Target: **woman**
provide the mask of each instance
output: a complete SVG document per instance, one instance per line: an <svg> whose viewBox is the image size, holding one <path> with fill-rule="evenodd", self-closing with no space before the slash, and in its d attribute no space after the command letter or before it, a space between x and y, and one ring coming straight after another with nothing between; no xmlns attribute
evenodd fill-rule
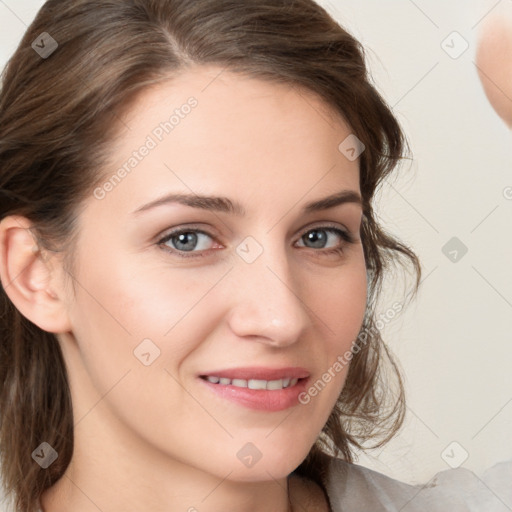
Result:
<svg viewBox="0 0 512 512"><path fill-rule="evenodd" d="M369 82L361 45L312 0L131 0L50 0L43 6L5 70L0 101L1 204L0 244L2 384L0 440L4 484L18 511L156 511L441 510L468 502L466 491L444 492L443 486L413 487L353 464L353 448L384 445L400 428L405 411L402 379L379 334L376 305L382 277L390 264L410 262L418 280L421 271L415 253L381 229L372 206L376 189L406 154L405 139L393 114ZM393 303L387 310L397 313L403 305Z"/></svg>

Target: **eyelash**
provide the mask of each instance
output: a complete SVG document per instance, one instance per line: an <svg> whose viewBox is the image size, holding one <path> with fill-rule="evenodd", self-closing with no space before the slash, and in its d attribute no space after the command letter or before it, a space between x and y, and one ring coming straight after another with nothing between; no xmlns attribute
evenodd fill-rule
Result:
<svg viewBox="0 0 512 512"><path fill-rule="evenodd" d="M190 255L185 253L187 251L180 251L176 249L172 249L165 245L171 239L185 233L194 233L203 234L213 239L216 239L206 231L193 228L179 228L167 234L157 242L157 245L167 252L182 258L192 258L203 257L207 255L198 251L189 251ZM355 238L348 232L332 226L320 226L318 227L310 228L301 235L300 240L311 231L325 231L339 235L346 243L351 244L355 243ZM320 252L325 255L340 254L344 252L343 246L325 250L319 249L315 251Z"/></svg>

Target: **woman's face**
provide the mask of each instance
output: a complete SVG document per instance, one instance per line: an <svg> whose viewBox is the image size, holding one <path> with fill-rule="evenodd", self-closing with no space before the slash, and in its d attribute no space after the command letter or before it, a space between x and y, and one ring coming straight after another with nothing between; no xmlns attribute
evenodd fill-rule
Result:
<svg viewBox="0 0 512 512"><path fill-rule="evenodd" d="M261 480L288 475L306 456L328 418L345 381L349 364L339 362L359 334L366 303L366 268L359 233L363 208L355 199L360 193L358 154L350 150L350 128L312 94L210 68L195 68L175 80L147 90L122 120L123 131L112 151L112 163L103 182L88 199L79 219L75 280L76 296L68 296L67 311L72 331L59 334L69 371L74 407L76 444L89 439L109 450L112 442L129 447L129 453L180 463L233 480ZM302 378L290 389L251 390L238 385L207 382L204 377L229 376L260 386L280 388L280 378ZM347 200L307 210L306 205L339 193ZM162 201L155 207L146 206L171 194L187 195L189 203ZM223 196L223 200L204 200L198 196ZM320 379L316 394L307 392Z"/></svg>

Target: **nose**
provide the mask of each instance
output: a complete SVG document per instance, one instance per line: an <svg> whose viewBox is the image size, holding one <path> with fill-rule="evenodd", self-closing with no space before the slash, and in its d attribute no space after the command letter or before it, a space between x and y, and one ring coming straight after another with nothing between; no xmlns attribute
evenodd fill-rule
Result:
<svg viewBox="0 0 512 512"><path fill-rule="evenodd" d="M265 249L259 257L250 264L240 259L231 275L230 311L228 317L230 327L235 335L277 347L284 347L292 344L299 340L303 332L311 323L311 311L306 304L306 300L303 296L304 286L300 287L299 276L293 274L283 250L273 250Z"/></svg>

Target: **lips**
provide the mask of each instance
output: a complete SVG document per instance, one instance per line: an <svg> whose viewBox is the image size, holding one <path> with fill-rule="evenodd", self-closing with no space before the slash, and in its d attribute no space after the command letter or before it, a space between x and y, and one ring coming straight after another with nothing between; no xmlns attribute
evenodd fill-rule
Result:
<svg viewBox="0 0 512 512"><path fill-rule="evenodd" d="M309 377L309 371L301 367L285 367L279 368L257 367L243 367L239 368L216 370L206 373L200 374L199 377L206 378L207 376L232 379L253 380L263 380L270 381L282 379L303 379Z"/></svg>
<svg viewBox="0 0 512 512"><path fill-rule="evenodd" d="M299 404L299 395L304 392L311 375L306 369L298 367L275 368L255 367L217 370L200 375L198 379L202 388L207 390L223 401L225 400L243 407L264 412L278 412Z"/></svg>

